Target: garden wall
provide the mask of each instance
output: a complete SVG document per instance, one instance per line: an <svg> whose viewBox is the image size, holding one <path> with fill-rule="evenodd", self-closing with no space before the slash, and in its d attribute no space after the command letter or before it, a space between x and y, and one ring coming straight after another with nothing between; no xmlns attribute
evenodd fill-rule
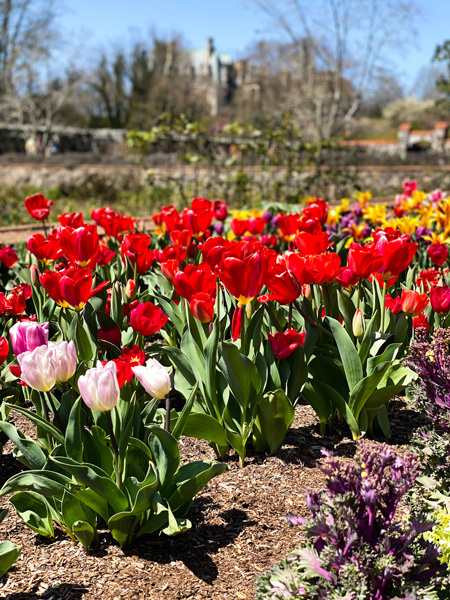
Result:
<svg viewBox="0 0 450 600"><path fill-rule="evenodd" d="M262 200L271 199L278 182L289 186L295 194L306 192L312 195L322 195L331 200L352 194L356 186L363 190L369 189L378 195L397 193L404 180L417 179L420 189L431 190L438 188L450 190L450 165L441 165L433 167L421 165L385 167L381 166L341 167L328 172L324 168L319 178L314 168L288 174L285 167L243 167L235 166L213 170L207 167L189 165L157 166L148 169L138 165L81 165L73 166L37 164L9 164L0 166L0 186L19 189L36 188L44 193L58 189L64 194L81 198L98 196L104 197L119 191L139 191L147 182L159 187L190 188L193 194L211 197L226 197L231 187L237 185L257 187Z"/></svg>

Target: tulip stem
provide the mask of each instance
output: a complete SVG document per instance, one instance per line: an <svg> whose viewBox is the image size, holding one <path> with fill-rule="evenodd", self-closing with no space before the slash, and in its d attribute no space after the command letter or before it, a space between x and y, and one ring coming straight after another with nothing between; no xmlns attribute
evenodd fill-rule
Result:
<svg viewBox="0 0 450 600"><path fill-rule="evenodd" d="M315 321L307 315L304 312L301 308L298 302L299 301L294 301L294 304L298 311L304 319L306 321L312 325L316 327L328 336L334 339L334 337L330 331L329 331L320 324Z"/></svg>
<svg viewBox="0 0 450 600"><path fill-rule="evenodd" d="M165 423L165 427L166 431L170 432L170 414L171 406L170 397L168 394L165 399L166 417Z"/></svg>
<svg viewBox="0 0 450 600"><path fill-rule="evenodd" d="M106 411L105 415L107 422L114 454L114 459L116 479L116 484L119 489L121 488L121 475L119 465L119 452L117 442L114 434L113 423L112 425L111 415L110 411Z"/></svg>
<svg viewBox="0 0 450 600"><path fill-rule="evenodd" d="M386 305L385 307L386 301L387 283L385 280L383 283L382 301L381 312L381 325L380 327L381 333L384 333L385 316L386 310Z"/></svg>
<svg viewBox="0 0 450 600"><path fill-rule="evenodd" d="M289 303L288 318L288 328L291 329L292 327L292 314L293 308L292 303L293 302Z"/></svg>
<svg viewBox="0 0 450 600"><path fill-rule="evenodd" d="M52 410L54 416L54 420L57 424L61 432L65 435L66 430L64 426L58 413L52 397L51 394L47 394L43 392L44 397L43 400L44 404L45 402L45 398L46 396L48 400Z"/></svg>
<svg viewBox="0 0 450 600"><path fill-rule="evenodd" d="M49 423L50 423L50 419L46 400L44 396L44 392L40 392L40 394L42 409L44 416L45 420ZM53 447L52 440L50 435L47 431L46 435L48 447L48 450L51 451Z"/></svg>

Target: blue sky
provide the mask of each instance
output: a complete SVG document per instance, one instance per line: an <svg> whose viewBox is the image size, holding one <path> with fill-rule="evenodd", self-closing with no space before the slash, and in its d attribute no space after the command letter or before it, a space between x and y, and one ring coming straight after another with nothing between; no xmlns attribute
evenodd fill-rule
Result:
<svg viewBox="0 0 450 600"><path fill-rule="evenodd" d="M208 36L213 37L217 51L231 53L234 58L239 57L252 41L275 36L266 16L252 7L244 0L64 0L65 10L60 19L63 30L72 32L75 39L82 40L82 47L106 47L110 44L129 43L133 36L145 37L152 30L161 36L168 38L175 33L181 33L187 45L192 48L203 47ZM450 38L450 0L416 0L423 13L416 23L417 36L411 35L411 41L408 47L397 53L393 52L390 57L394 69L405 90L409 93L421 67L430 63L436 44Z"/></svg>

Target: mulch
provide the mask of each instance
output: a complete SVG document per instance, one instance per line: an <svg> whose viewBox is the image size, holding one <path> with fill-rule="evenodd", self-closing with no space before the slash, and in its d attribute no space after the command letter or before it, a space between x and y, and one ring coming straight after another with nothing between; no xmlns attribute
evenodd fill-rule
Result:
<svg viewBox="0 0 450 600"><path fill-rule="evenodd" d="M295 420L280 451L273 456L249 453L244 470L239 468L236 457L231 452L228 461L230 470L212 481L195 499L188 515L194 527L188 532L175 537L161 537L156 541L142 541L131 550L123 551L106 531L100 533L100 544L87 554L80 544L74 544L62 531L58 531L55 539L48 540L32 532L18 519L13 508L0 526L0 541L8 540L22 546L22 553L15 565L0 581L0 599L5 600L122 600L176 600L180 599L245 600L254 598L254 579L261 573L304 542L300 529L289 527L285 520L286 513L306 515L305 494L307 489L323 487L324 478L317 465L321 458L321 449L326 448L341 456L352 457L357 444L347 437L348 429L338 424L335 434L325 438L320 437L316 418L310 406L297 405ZM390 417L393 433L391 444L397 445L400 451L409 444L413 430L422 425L422 418L404 399L390 403ZM187 438L181 438L182 461L216 458L207 442ZM9 441L0 460L0 486L12 475L23 468L12 455L12 445ZM21 429L30 431L28 422L16 414L12 418ZM1 507L8 506L7 498L1 498Z"/></svg>

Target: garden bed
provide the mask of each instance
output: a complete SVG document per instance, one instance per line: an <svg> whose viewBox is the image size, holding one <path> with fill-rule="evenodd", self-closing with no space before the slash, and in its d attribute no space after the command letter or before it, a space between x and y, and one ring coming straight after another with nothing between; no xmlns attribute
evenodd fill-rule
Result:
<svg viewBox="0 0 450 600"><path fill-rule="evenodd" d="M105 532L100 533L100 544L87 554L80 544L74 545L62 531L51 542L31 532L19 519L12 508L0 527L0 538L22 545L23 551L15 565L0 582L0 596L5 600L92 600L96 599L111 600L123 598L164 600L187 599L253 599L255 577L302 544L300 529L291 529L283 517L290 512L306 515L305 490L322 487L325 478L315 464L321 459L321 449L326 448L341 456L352 457L356 444L348 436L348 428L338 426L334 435L321 439L316 417L309 406L297 405L295 419L280 451L273 456L249 453L244 470L240 469L234 453L228 458L229 471L213 480L196 498L188 515L194 526L189 532L172 538L164 537L143 541L129 551L122 551L114 540ZM423 418L404 400L391 402L390 412L393 435L391 442L401 451L410 441L412 432L422 424ZM214 454L207 443L190 438L181 438L181 460L214 459ZM22 467L12 456L12 444L8 443L0 460L1 485ZM19 429L32 435L33 430L26 419L14 414L13 419ZM2 499L2 508L9 503Z"/></svg>

